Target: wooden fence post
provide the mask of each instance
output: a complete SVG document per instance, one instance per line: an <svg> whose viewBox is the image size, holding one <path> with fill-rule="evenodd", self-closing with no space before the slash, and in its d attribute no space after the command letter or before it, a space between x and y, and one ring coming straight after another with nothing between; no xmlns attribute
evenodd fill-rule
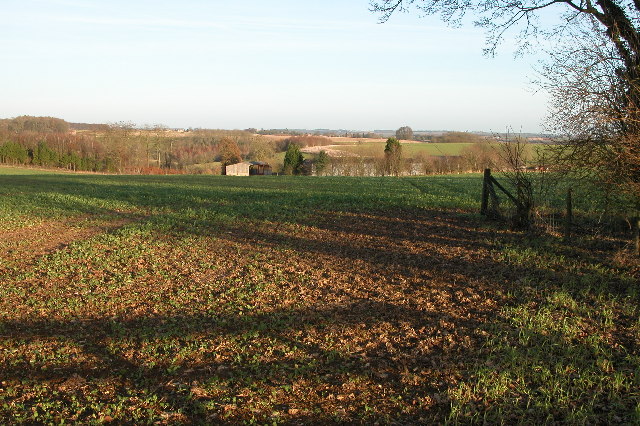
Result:
<svg viewBox="0 0 640 426"><path fill-rule="evenodd" d="M489 189L491 174L491 170L485 168L484 173L481 204L481 209L480 213L483 215L487 215L489 196Z"/></svg>
<svg viewBox="0 0 640 426"><path fill-rule="evenodd" d="M572 203L572 190L571 188L567 190L566 207L565 224L564 235L565 241L570 241L571 237L572 225L573 220Z"/></svg>
<svg viewBox="0 0 640 426"><path fill-rule="evenodd" d="M495 190L494 185L495 180L492 176L488 184L488 190L490 199L492 204L490 209L488 209L488 213L492 219L501 219L500 208L500 201Z"/></svg>

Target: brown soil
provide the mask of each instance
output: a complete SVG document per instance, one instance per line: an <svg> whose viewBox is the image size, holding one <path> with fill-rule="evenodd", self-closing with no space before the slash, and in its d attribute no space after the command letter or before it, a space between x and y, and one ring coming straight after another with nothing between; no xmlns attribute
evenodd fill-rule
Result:
<svg viewBox="0 0 640 426"><path fill-rule="evenodd" d="M65 221L46 221L33 225L6 231L0 231L0 259L2 259L0 270L18 261L22 264L30 264L38 258L68 245L75 241L84 240L106 231L116 229L130 222L130 219L118 218L99 225L86 223L84 218L70 218Z"/></svg>

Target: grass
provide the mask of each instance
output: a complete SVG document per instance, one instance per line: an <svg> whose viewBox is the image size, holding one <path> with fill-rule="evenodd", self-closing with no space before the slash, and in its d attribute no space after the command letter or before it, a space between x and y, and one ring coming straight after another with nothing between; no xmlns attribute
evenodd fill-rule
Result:
<svg viewBox="0 0 640 426"><path fill-rule="evenodd" d="M547 244L537 249L526 248L518 244L502 251L502 260L507 264L530 271L538 269L540 273L523 275L507 296L507 306L501 310L498 319L488 326L489 339L482 351L485 356L475 365L473 383L463 383L451 392L453 401L450 416L452 420L471 419L484 422L513 421L527 418L549 421L560 419L564 422L575 424L605 423L612 424L640 422L639 387L640 358L636 348L640 335L637 304L638 296L637 275L628 275L619 270L568 258L557 253L562 248ZM589 403L576 403L585 400Z"/></svg>
<svg viewBox="0 0 640 426"><path fill-rule="evenodd" d="M3 165L0 165L0 175L21 175L19 176L28 175L56 174L57 172L53 171L28 168L20 167L19 166L15 167Z"/></svg>
<svg viewBox="0 0 640 426"><path fill-rule="evenodd" d="M4 423L376 423L635 423L640 422L638 265L623 256L625 240L579 238L569 247L553 236L514 234L476 216L482 177L476 175L394 178L170 176L125 176L45 174L0 167L0 419Z"/></svg>

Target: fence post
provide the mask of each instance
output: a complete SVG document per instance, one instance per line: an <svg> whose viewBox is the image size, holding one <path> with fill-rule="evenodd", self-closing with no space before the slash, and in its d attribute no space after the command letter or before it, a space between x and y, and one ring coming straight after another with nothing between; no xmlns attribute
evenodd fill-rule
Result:
<svg viewBox="0 0 640 426"><path fill-rule="evenodd" d="M483 215L487 215L489 196L489 190L488 186L490 185L491 170L487 168L484 171L483 186L482 190L481 209L480 213Z"/></svg>
<svg viewBox="0 0 640 426"><path fill-rule="evenodd" d="M491 218L497 219L501 219L500 206L500 201L495 190L493 183L493 179L492 177L488 184L489 197L492 203L491 209L488 208L487 211Z"/></svg>
<svg viewBox="0 0 640 426"><path fill-rule="evenodd" d="M571 239L572 224L573 220L572 203L572 190L570 187L567 192L566 205L565 226L564 233L565 241L570 241Z"/></svg>

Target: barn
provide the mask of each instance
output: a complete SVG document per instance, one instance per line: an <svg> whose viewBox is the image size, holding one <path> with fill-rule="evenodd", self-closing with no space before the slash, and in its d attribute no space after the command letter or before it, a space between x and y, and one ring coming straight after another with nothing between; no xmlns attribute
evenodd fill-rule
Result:
<svg viewBox="0 0 640 426"><path fill-rule="evenodd" d="M271 175L272 171L271 167L268 163L257 161L250 162L244 162L233 164L226 166L225 170L225 174L231 176L239 176L262 175Z"/></svg>

